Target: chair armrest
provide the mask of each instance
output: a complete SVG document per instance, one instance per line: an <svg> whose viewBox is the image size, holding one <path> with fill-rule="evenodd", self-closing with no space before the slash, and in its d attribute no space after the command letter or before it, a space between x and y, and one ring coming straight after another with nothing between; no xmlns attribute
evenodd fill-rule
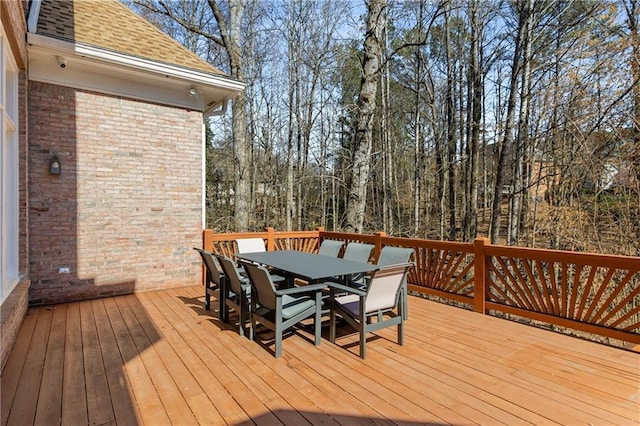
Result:
<svg viewBox="0 0 640 426"><path fill-rule="evenodd" d="M387 265L379 267L377 271L382 271L390 269L403 268L410 268L416 265L415 264L414 262L403 262L405 263L393 264Z"/></svg>
<svg viewBox="0 0 640 426"><path fill-rule="evenodd" d="M288 295L306 293L322 291L327 287L326 284L313 284L307 285L302 286L276 290L275 294L278 296L284 295Z"/></svg>
<svg viewBox="0 0 640 426"><path fill-rule="evenodd" d="M355 294L361 296L366 296L367 292L359 289L357 288L346 286L342 284L339 284L331 282L329 283L325 283L328 284L330 288L337 290Z"/></svg>

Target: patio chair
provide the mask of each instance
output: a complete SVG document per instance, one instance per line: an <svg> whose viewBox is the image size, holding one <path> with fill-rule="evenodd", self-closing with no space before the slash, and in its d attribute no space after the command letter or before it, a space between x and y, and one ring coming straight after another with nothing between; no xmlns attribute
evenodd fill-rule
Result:
<svg viewBox="0 0 640 426"><path fill-rule="evenodd" d="M346 247L343 255L343 259L345 259L367 263L368 263L372 252L374 248L374 245L365 243L351 242Z"/></svg>
<svg viewBox="0 0 640 426"><path fill-rule="evenodd" d="M344 244L342 241L339 241L326 239L322 241L317 254L327 256L334 257L338 257L342 248Z"/></svg>
<svg viewBox="0 0 640 426"><path fill-rule="evenodd" d="M225 275L225 284L223 287L223 296L224 303L222 307L221 319L228 324L229 320L229 308L235 309L239 316L239 327L238 331L241 336L245 336L246 326L248 322L250 328L250 310L251 288L248 278L240 276L235 264L231 259L221 255L216 255ZM251 336L251 327L249 330L249 336Z"/></svg>
<svg viewBox="0 0 640 426"><path fill-rule="evenodd" d="M345 259L359 262L368 263L372 252L375 246L371 244L362 243L354 242L350 242L346 247L343 255L343 259ZM364 274L359 274L350 278L352 283L357 286L361 286L365 276Z"/></svg>
<svg viewBox="0 0 640 426"><path fill-rule="evenodd" d="M283 332L310 317L314 317L314 330L315 346L320 345L321 333L321 294L325 284L319 284L309 285L284 289L276 289L268 270L262 266L244 262L240 262L247 272L252 286L250 339L254 340L257 321L275 333L275 358L281 357Z"/></svg>
<svg viewBox="0 0 640 426"><path fill-rule="evenodd" d="M238 247L238 253L245 253L262 252L266 251L264 240L261 238L245 238L241 239L236 239L237 249Z"/></svg>
<svg viewBox="0 0 640 426"><path fill-rule="evenodd" d="M390 246L384 246L381 251L376 264L378 266L386 266L409 262L410 258L414 251L414 249L410 248L396 247ZM357 280L352 280L353 284L362 288L366 286L365 280L366 276L364 276Z"/></svg>
<svg viewBox="0 0 640 426"><path fill-rule="evenodd" d="M262 252L266 252L266 249L264 241L262 238L244 238L242 239L236 239L237 249L238 247L238 253L247 253ZM274 273L271 277L273 281L279 283L283 283L287 281L284 276L278 275Z"/></svg>
<svg viewBox="0 0 640 426"><path fill-rule="evenodd" d="M200 255L206 270L205 285L205 309L210 310L211 295L213 295L215 290L218 290L219 308L219 317L222 319L224 303L222 286L223 288L224 273L221 272L220 266L213 253L194 247L194 248Z"/></svg>
<svg viewBox="0 0 640 426"><path fill-rule="evenodd" d="M413 248L386 246L381 250L377 263L378 266L385 266L409 262L414 252ZM401 300L403 305L402 310L404 320L408 320L408 296L406 280L406 276L402 283Z"/></svg>
<svg viewBox="0 0 640 426"><path fill-rule="evenodd" d="M401 263L403 264L385 266L373 272L372 276L365 290L337 284L332 285L330 291L331 295L330 304L330 341L335 344L336 336L336 316L339 315L359 332L360 346L360 356L366 359L366 334L394 325L398 326L398 344L403 346L404 334L403 326L404 318L402 314L403 304L399 302L399 293L409 268L413 266L413 263ZM346 292L344 296L335 296L335 291Z"/></svg>

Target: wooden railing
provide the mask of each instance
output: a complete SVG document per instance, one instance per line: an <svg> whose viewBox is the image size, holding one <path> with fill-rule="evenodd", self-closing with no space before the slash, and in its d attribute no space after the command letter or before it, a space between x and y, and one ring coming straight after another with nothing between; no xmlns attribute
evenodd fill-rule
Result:
<svg viewBox="0 0 640 426"><path fill-rule="evenodd" d="M234 241L239 238L262 237L268 250L292 249L316 253L322 239L363 242L375 245L371 261L376 261L383 246L413 247L415 265L408 277L409 290L431 295L465 304L482 314L505 313L640 345L640 257L605 255L493 245L485 238L478 238L472 243L465 243L391 237L380 231L370 235L325 231L321 228L314 231L302 231L285 232L267 228L264 232L217 234L205 229L203 236L204 249L229 256L238 252Z"/></svg>

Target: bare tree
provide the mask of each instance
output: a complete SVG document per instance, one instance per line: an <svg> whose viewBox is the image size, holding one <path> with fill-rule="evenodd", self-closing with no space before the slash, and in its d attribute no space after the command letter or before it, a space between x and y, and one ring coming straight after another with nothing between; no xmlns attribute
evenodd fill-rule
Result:
<svg viewBox="0 0 640 426"><path fill-rule="evenodd" d="M452 240L456 240L456 184L455 161L457 141L456 136L457 118L455 104L455 84L457 80L454 74L454 61L452 52L451 31L451 3L448 3L445 12L444 43L446 58L446 112L447 124L446 129L447 149L447 170L448 218L448 239Z"/></svg>
<svg viewBox="0 0 640 426"><path fill-rule="evenodd" d="M348 197L345 223L344 228L349 231L362 232L366 207L367 193L367 185L371 163L371 155L373 132L374 115L376 104L376 96L381 67L384 44L382 36L386 23L386 0L371 0L367 5L368 10L364 46L364 54L361 84L357 107L358 107L356 127L354 156L352 168L351 184Z"/></svg>
<svg viewBox="0 0 640 426"><path fill-rule="evenodd" d="M509 95L507 105L507 113L502 131L502 136L497 150L496 175L493 194L493 199L490 230L490 238L492 243L497 242L500 229L502 192L505 178L507 151L512 148L513 138L513 129L518 91L518 77L520 72L522 60L522 47L525 42L527 25L531 12L534 0L528 0L521 4L515 3L514 7L517 11L518 21L517 34L515 39L510 78L509 91Z"/></svg>
<svg viewBox="0 0 640 426"><path fill-rule="evenodd" d="M468 7L469 12L471 45L469 56L468 81L468 127L467 149L468 165L466 169L467 177L465 190L467 203L462 228L464 241L472 241L477 235L478 211L478 184L479 162L480 130L482 115L482 98L483 94L482 87L481 38L482 33L479 8L480 4L479 0L469 0Z"/></svg>
<svg viewBox="0 0 640 426"><path fill-rule="evenodd" d="M630 60L630 64L632 77L633 121L634 144L635 148L634 152L636 160L634 166L636 176L636 180L640 182L640 0L627 0L623 2L625 11L627 24L629 32L628 36L631 49ZM638 214L640 217L640 210Z"/></svg>

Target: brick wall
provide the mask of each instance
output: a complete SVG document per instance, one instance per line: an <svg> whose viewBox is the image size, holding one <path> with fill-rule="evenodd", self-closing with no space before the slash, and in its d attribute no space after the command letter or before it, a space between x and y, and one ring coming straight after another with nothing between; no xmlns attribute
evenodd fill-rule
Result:
<svg viewBox="0 0 640 426"><path fill-rule="evenodd" d="M10 353L28 307L29 283L27 280L19 282L19 283L4 302L0 311L0 372L3 369Z"/></svg>
<svg viewBox="0 0 640 426"><path fill-rule="evenodd" d="M28 209L27 198L27 128L26 87L27 83L26 70L27 53L25 39L25 28L24 3L1 1L0 6L0 18L2 26L10 44L12 53L20 70L19 75L18 123L19 129L19 249L19 272L25 276L28 272L28 254L27 213ZM22 280L10 293L0 307L0 370L4 367L27 310L28 302L29 280Z"/></svg>
<svg viewBox="0 0 640 426"><path fill-rule="evenodd" d="M29 228L30 232L29 253L32 304L47 304L200 283L201 268L192 247L201 245L202 207L201 113L43 83L31 81L29 85ZM49 158L54 151L63 163L60 176L49 175ZM69 267L70 273L58 273L62 267Z"/></svg>

